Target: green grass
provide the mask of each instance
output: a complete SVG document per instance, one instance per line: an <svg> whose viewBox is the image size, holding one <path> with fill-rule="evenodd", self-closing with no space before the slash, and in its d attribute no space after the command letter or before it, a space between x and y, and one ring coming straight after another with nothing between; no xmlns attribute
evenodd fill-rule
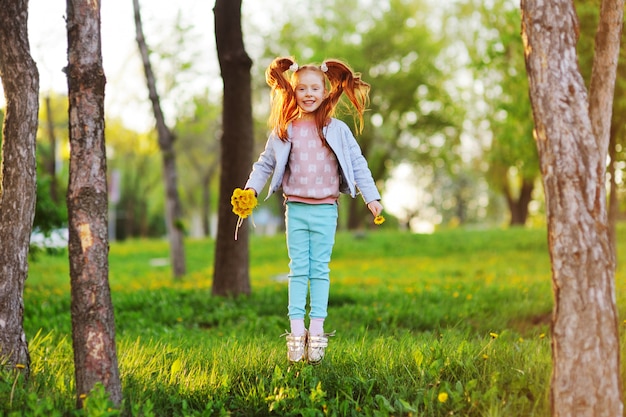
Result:
<svg viewBox="0 0 626 417"><path fill-rule="evenodd" d="M251 238L250 274L253 291L251 297L219 298L211 296L214 241L190 239L186 244L188 275L181 281L172 280L169 268L153 261L168 258L167 242L154 240L112 243L110 254L110 282L115 311L119 362L124 394L123 414L137 416L256 416L289 415L386 416L390 415L541 416L549 415L548 388L551 369L549 327L552 300L550 267L545 230L451 230L423 236L380 230L360 234L338 233L331 269L331 295L326 330L336 330L323 363L316 367L287 364L284 338L279 337L287 326L287 256L283 236ZM31 379L25 384L15 383L19 376L9 373L0 374L0 415L120 415L120 410L110 409L103 391L91 393L85 410L75 411L71 336L68 257L42 254L31 266L25 292L25 323L32 359ZM619 311L626 307L625 271L620 267L616 274Z"/></svg>

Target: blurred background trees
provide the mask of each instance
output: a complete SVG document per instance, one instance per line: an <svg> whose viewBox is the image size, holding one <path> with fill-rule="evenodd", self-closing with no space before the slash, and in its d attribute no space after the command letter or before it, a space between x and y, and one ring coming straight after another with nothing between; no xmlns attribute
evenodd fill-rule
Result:
<svg viewBox="0 0 626 417"><path fill-rule="evenodd" d="M370 110L366 115L364 133L358 138L383 194L383 202L389 217L396 217L399 226L422 232L454 226L535 225L544 223L544 209L522 49L519 4L505 0L440 2L393 0L300 0L297 7L284 8L268 5L262 14L252 10L252 5L244 2L242 8L245 45L253 61L253 104L255 151L260 151L267 137L268 90L262 73L274 56L291 55L301 64L318 63L329 57L344 59L372 85ZM182 225L187 236L215 235L220 146L222 92L218 73L209 73L200 59L203 50L214 46L197 43L199 29L182 13L172 17L170 27L161 26L149 52L169 124L177 138L174 145L179 167L179 189L182 205ZM109 176L115 175L115 201L111 201L113 225L111 232L116 239L165 235L163 184L155 131L148 129L138 131L116 116L106 123L107 153L109 160ZM52 91L42 96L38 140L38 204L35 224L46 230L65 223L64 199L56 200L54 194L63 193L67 182L67 118L64 97ZM622 99L626 73L620 60L616 90L609 176L612 217L618 220L624 211L624 137L622 120L626 101ZM579 47L581 71L588 80L599 0L577 0L582 29ZM362 202L342 197L341 228L364 229L370 224ZM277 197L258 208L267 214L268 210L280 224L281 198ZM350 115L338 115L352 125ZM56 171L51 170L52 155L53 151ZM46 112L46 99L50 103L51 113ZM267 228L259 227L251 233L260 233Z"/></svg>

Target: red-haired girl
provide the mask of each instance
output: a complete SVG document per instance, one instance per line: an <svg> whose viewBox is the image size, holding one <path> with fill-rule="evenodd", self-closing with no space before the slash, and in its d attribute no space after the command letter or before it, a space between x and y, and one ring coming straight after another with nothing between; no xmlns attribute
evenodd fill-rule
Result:
<svg viewBox="0 0 626 417"><path fill-rule="evenodd" d="M307 361L315 365L323 359L330 334L324 332L324 320L327 316L330 283L329 276L329 264L334 243L338 217L337 200L341 192L355 197L359 191L373 216L379 216L383 209L378 191L367 163L353 134L345 123L333 117L341 95L346 95L358 121L358 131L362 129L364 112L368 103L370 86L346 64L338 60L328 59L320 65L309 64L301 67L291 58L276 58L266 70L266 80L271 89L271 109L269 120L271 131L264 150L255 164L245 187L259 193L272 175L267 198L281 188L285 199L286 239L290 261L288 314L291 330L287 335L288 358L290 362ZM308 293L310 297L309 329L304 328Z"/></svg>

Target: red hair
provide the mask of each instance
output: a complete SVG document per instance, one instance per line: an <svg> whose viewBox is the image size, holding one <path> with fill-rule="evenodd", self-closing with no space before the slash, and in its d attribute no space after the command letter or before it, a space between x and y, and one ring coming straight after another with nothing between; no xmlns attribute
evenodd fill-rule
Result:
<svg viewBox="0 0 626 417"><path fill-rule="evenodd" d="M334 115L341 96L345 93L352 107L353 116L358 119L357 132L361 133L363 126L363 114L369 102L369 95L370 85L362 80L360 74L355 72L346 64L338 60L332 59L327 60L320 66L309 64L298 68L293 58L275 58L266 71L266 81L271 89L271 109L268 124L281 140L286 141L288 137L287 128L290 123L298 117L300 112L296 102L294 87L294 81L298 72L305 71L317 72L329 83L324 82L328 94L314 114L314 118L320 138L325 142L323 131L324 127ZM285 75L286 70L296 68L289 81Z"/></svg>

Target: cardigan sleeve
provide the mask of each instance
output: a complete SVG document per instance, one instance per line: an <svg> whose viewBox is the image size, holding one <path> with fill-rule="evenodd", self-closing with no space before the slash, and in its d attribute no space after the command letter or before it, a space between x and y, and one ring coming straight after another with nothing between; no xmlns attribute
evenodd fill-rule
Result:
<svg viewBox="0 0 626 417"><path fill-rule="evenodd" d="M246 183L244 188L253 188L258 196L259 195L276 166L276 157L275 152L272 146L272 135L267 141L263 152L259 156L258 160L253 165L252 170Z"/></svg>
<svg viewBox="0 0 626 417"><path fill-rule="evenodd" d="M344 139L347 144L353 172L353 178L366 204L381 199L381 197L374 180L366 159L363 155L360 147L357 141L348 127L346 126L343 130Z"/></svg>

